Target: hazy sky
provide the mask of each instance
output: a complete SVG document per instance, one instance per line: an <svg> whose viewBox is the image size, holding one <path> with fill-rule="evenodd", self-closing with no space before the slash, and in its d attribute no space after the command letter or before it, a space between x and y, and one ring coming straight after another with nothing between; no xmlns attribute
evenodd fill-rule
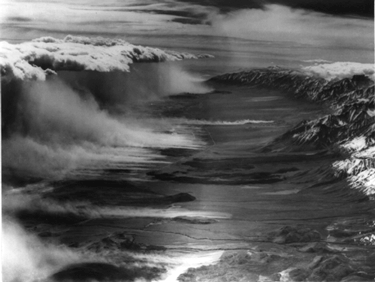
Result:
<svg viewBox="0 0 375 282"><path fill-rule="evenodd" d="M232 1L224 0L177 0L180 2L200 4L204 6L217 7L223 12L227 12L242 9L262 9L269 4L278 4L293 8L304 9L333 15L350 16L354 16L372 18L374 17L374 4L372 0L295 0L230 0Z"/></svg>
<svg viewBox="0 0 375 282"><path fill-rule="evenodd" d="M374 36L374 0L358 0L354 1L336 0L265 0L163 0L159 1L147 0L111 0L107 1L89 0L70 0L56 1L30 0L26 1L14 0L0 0L1 38L9 41L29 39L35 37L59 33L66 34L97 34L105 36L119 36L138 33L145 34L196 34L230 36L256 40L279 41L291 41L315 45L336 46L348 46L369 49L373 48Z"/></svg>

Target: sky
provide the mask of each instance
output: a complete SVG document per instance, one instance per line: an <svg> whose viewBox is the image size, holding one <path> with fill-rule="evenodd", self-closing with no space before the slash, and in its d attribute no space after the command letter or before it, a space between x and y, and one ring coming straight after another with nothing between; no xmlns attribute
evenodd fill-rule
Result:
<svg viewBox="0 0 375 282"><path fill-rule="evenodd" d="M357 1L349 0L267 0L230 0L232 1L224 0L177 0L180 2L200 4L201 6L215 7L219 9L223 12L228 12L240 9L264 9L267 4L278 4L293 8L302 9L339 16L349 16L370 18L374 18L374 3L370 0L355 0Z"/></svg>
<svg viewBox="0 0 375 282"><path fill-rule="evenodd" d="M162 0L158 1L148 0L111 0L107 1L89 0L70 0L56 1L30 0L26 1L14 0L0 0L0 39L12 42L26 40L36 37L59 34L63 35L72 34L112 36L122 37L131 34L207 35L212 36L236 37L254 40L277 41L290 41L305 44L372 49L374 48L374 2L370 0L266 0Z"/></svg>

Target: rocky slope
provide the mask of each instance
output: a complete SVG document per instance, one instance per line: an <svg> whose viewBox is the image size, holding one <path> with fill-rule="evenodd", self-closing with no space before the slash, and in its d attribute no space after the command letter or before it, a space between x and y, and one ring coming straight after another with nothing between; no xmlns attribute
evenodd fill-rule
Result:
<svg viewBox="0 0 375 282"><path fill-rule="evenodd" d="M374 261L374 251L375 239L373 199L375 192L375 124L374 83L371 76L366 73L354 74L350 70L347 77L341 75L332 79L332 75L326 78L311 73L311 69L293 70L273 67L266 69L259 69L221 75L209 80L216 85L221 83L241 87L251 91L251 87L256 87L281 89L298 97L324 104L327 108L327 114L311 120L304 120L278 138L261 149L261 153L304 153L308 156L315 155L322 157L326 154L331 154L332 159L321 165L317 164L313 168L289 178L287 183L295 183L299 187L307 187L301 194L310 196L312 201L317 194L321 194L323 199L345 199L344 207L348 209L353 208L349 215L330 218L319 228L313 222L306 221L302 224L287 225L271 232L262 234L264 243L257 242L255 246L246 250L225 252L217 264L189 270L179 277L179 281L249 281L266 282L281 281L285 282L314 281L373 281L375 276ZM333 202L324 215L329 216L335 209ZM320 205L318 200L314 214L320 219L317 214ZM291 199L290 208L296 203ZM365 211L360 209L366 205Z"/></svg>
<svg viewBox="0 0 375 282"><path fill-rule="evenodd" d="M351 77L339 78L329 80L318 76L311 76L306 70L292 70L275 67L226 74L214 77L210 81L228 84L264 87L280 89L291 93L298 97L302 97L315 102L328 104L332 112L315 120L304 120L275 141L269 148L270 150L277 144L283 144L291 142L303 149L323 149L338 150L343 158L332 165L337 177L347 176L351 186L362 191L369 196L375 194L375 145L375 106L374 83L370 75L364 73L352 75Z"/></svg>

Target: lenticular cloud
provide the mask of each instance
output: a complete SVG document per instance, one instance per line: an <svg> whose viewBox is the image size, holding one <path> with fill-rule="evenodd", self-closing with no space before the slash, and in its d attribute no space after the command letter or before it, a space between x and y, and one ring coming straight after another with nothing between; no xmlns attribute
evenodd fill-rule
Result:
<svg viewBox="0 0 375 282"><path fill-rule="evenodd" d="M10 44L4 41L0 43L0 67L2 71L3 79L38 80L45 80L47 75L52 74L59 70L74 70L79 71L83 70L104 72L117 71L129 71L129 65L135 62L153 62L172 61L186 59L196 59L202 57L186 53L182 53L154 48L134 45L119 39L92 38L84 37L67 36L63 39L57 39L50 37L39 38L32 41L19 44Z"/></svg>

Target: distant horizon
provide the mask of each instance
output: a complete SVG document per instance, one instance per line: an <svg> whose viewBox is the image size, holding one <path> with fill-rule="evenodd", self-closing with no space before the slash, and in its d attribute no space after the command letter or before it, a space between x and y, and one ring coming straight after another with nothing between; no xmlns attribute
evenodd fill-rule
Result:
<svg viewBox="0 0 375 282"><path fill-rule="evenodd" d="M361 0L362 6L357 3L353 6L349 1L345 2L335 0L326 5L321 1L308 1L303 4L293 0L253 1L233 1L227 4L220 0L204 1L200 4L194 0L177 0L154 3L148 0L139 1L129 0L125 1L111 0L104 5L97 1L93 1L89 4L85 1L71 1L67 0L54 2L46 1L11 1L5 0L1 2L2 9L0 13L0 38L14 42L19 42L47 35L59 34L90 35L99 35L105 37L123 37L128 35L169 36L200 36L234 38L257 41L290 42L316 47L356 48L360 50L374 50L374 19L371 13L364 9L371 1ZM191 23L188 19L198 19L202 22ZM357 8L352 8L352 14L345 13L352 6ZM336 6L338 13L334 12Z"/></svg>

